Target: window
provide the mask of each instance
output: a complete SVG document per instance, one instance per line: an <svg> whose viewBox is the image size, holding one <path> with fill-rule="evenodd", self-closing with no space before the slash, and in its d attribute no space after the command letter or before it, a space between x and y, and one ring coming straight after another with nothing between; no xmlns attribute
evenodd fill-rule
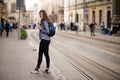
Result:
<svg viewBox="0 0 120 80"><path fill-rule="evenodd" d="M95 22L95 11L92 11L92 21Z"/></svg>
<svg viewBox="0 0 120 80"><path fill-rule="evenodd" d="M99 25L101 23L102 19L102 10L99 10Z"/></svg>
<svg viewBox="0 0 120 80"><path fill-rule="evenodd" d="M11 5L11 12L16 12L16 5L17 4L13 3Z"/></svg>
<svg viewBox="0 0 120 80"><path fill-rule="evenodd" d="M3 3L3 0L0 0L0 3Z"/></svg>

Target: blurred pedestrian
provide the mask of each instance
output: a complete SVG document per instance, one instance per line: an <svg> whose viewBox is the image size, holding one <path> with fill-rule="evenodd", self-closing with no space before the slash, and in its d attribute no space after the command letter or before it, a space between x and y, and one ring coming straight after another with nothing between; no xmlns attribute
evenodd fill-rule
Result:
<svg viewBox="0 0 120 80"><path fill-rule="evenodd" d="M49 31L49 26L51 22L50 19L49 19L47 14L45 10L40 10L39 14L41 19L41 23L39 27L40 31L39 29L40 32L39 33L40 40L41 39L39 47L39 52L38 61L36 66L34 70L35 71L30 72L33 73L38 73L39 71L40 66L42 61L43 55L43 53L46 59L46 67L45 72L48 73L49 72L50 64L49 50L49 45L51 40L49 36L48 37Z"/></svg>
<svg viewBox="0 0 120 80"><path fill-rule="evenodd" d="M70 27L71 31L75 30L74 29L74 24L71 20Z"/></svg>
<svg viewBox="0 0 120 80"><path fill-rule="evenodd" d="M36 23L33 23L33 29L35 29L36 25Z"/></svg>
<svg viewBox="0 0 120 80"><path fill-rule="evenodd" d="M14 22L10 21L10 26L9 24L10 28L10 32L14 31L13 30L13 23Z"/></svg>
<svg viewBox="0 0 120 80"><path fill-rule="evenodd" d="M18 22L16 22L15 25L15 30L17 31L18 26Z"/></svg>
<svg viewBox="0 0 120 80"><path fill-rule="evenodd" d="M76 32L77 34L78 32L79 25L77 21L76 21L74 25L74 29Z"/></svg>
<svg viewBox="0 0 120 80"><path fill-rule="evenodd" d="M2 23L0 19L0 36L2 36L2 30L3 26L2 28Z"/></svg>
<svg viewBox="0 0 120 80"><path fill-rule="evenodd" d="M61 22L60 25L60 30L64 30L64 28L65 26L63 22Z"/></svg>
<svg viewBox="0 0 120 80"><path fill-rule="evenodd" d="M1 16L0 19L0 36L2 36L2 34L4 26L4 20Z"/></svg>
<svg viewBox="0 0 120 80"><path fill-rule="evenodd" d="M103 20L100 25L101 30L101 34L105 34L104 29L105 29L105 25Z"/></svg>
<svg viewBox="0 0 120 80"><path fill-rule="evenodd" d="M68 22L65 22L65 31L68 31L69 30L69 26Z"/></svg>
<svg viewBox="0 0 120 80"><path fill-rule="evenodd" d="M95 23L90 23L89 27L90 29L90 34L91 36L95 36L95 32L94 34L95 28Z"/></svg>
<svg viewBox="0 0 120 80"><path fill-rule="evenodd" d="M10 26L9 28L9 22L7 20L5 26L6 33L6 37L10 36L9 35L9 30Z"/></svg>
<svg viewBox="0 0 120 80"><path fill-rule="evenodd" d="M31 27L31 24L29 22L28 26L30 30Z"/></svg>
<svg viewBox="0 0 120 80"><path fill-rule="evenodd" d="M55 29L57 29L57 24L58 23L54 22Z"/></svg>

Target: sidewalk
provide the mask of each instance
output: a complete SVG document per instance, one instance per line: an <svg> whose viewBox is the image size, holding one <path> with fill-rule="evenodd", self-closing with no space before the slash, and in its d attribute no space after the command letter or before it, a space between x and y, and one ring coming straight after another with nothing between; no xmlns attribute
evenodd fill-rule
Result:
<svg viewBox="0 0 120 80"><path fill-rule="evenodd" d="M30 73L34 68L36 64L35 54L36 55L37 55L35 51L33 51L33 48L29 45L27 40L18 40L18 36L17 32L10 33L10 36L7 38L4 33L3 37L0 37L0 80L47 80L51 79L53 80L53 78L50 78L49 74L44 74L46 73L41 72L38 74L32 74Z"/></svg>
<svg viewBox="0 0 120 80"><path fill-rule="evenodd" d="M90 36L90 33L88 32L78 32L78 34L74 31L63 31L61 32L65 33L78 36L82 37L87 38L98 40L106 42L108 42L116 44L120 44L120 36L115 36L101 35L100 33L96 33L95 32L96 36ZM58 30L58 32L59 32L59 31Z"/></svg>

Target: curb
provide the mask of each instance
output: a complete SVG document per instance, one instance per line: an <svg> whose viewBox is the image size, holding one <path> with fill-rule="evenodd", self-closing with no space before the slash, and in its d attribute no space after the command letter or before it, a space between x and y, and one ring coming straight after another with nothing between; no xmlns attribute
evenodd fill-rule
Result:
<svg viewBox="0 0 120 80"><path fill-rule="evenodd" d="M119 44L120 46L120 42L117 42L108 40L101 38L96 37L94 36L92 37L87 35L85 36L81 34L76 34L68 32L62 31L62 32L70 35L79 36L85 38L93 39L106 42L115 44Z"/></svg>

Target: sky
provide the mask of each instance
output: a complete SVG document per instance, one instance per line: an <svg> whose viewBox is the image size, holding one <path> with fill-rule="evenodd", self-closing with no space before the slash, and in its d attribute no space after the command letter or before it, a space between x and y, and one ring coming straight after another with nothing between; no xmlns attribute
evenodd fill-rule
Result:
<svg viewBox="0 0 120 80"><path fill-rule="evenodd" d="M25 0L26 8L26 10L30 10L28 9L32 10L31 9L35 3L38 3L38 0Z"/></svg>

